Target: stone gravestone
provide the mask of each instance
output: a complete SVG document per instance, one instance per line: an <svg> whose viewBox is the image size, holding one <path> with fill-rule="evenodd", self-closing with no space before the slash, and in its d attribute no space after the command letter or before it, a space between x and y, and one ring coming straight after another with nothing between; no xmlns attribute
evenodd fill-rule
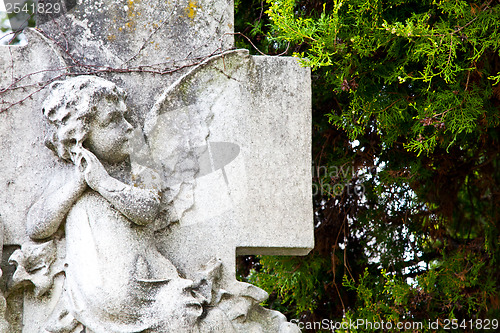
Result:
<svg viewBox="0 0 500 333"><path fill-rule="evenodd" d="M235 279L235 255L251 254L304 255L313 247L313 224L310 175L310 71L299 67L293 58L250 56L247 51L233 49L233 2L224 0L208 1L91 1L41 2L60 5L62 12L39 9L39 30L27 30L28 46L0 48L0 178L1 196L0 221L3 228L2 295L0 299L0 322L3 332L82 332L135 332L296 332L298 328L286 322L282 315L258 305L267 297L266 292Z"/></svg>

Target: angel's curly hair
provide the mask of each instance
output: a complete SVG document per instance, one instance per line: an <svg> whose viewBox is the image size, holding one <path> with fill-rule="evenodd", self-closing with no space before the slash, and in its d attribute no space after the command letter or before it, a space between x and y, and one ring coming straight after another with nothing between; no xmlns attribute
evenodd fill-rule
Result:
<svg viewBox="0 0 500 333"><path fill-rule="evenodd" d="M74 153L77 149L82 147L90 129L90 121L97 111L97 105L101 98L110 96L114 98L126 98L126 94L124 90L117 87L114 83L96 76L78 76L62 81L57 81L52 83L49 88L49 93L42 105L42 112L52 126L45 139L46 146L52 150L62 159L68 161L73 161Z"/></svg>

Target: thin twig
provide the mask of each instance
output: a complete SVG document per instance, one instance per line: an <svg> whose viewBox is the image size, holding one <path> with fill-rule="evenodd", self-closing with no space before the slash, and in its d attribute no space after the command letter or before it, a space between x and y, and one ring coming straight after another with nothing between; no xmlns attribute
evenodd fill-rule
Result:
<svg viewBox="0 0 500 333"><path fill-rule="evenodd" d="M239 35L245 38L259 54L266 56L270 56L277 57L281 56L287 53L289 49L290 45L290 43L289 41L285 51L279 54L275 55L269 55L264 53L254 45L250 38L243 34L239 32L234 32L236 33L225 33L225 35Z"/></svg>

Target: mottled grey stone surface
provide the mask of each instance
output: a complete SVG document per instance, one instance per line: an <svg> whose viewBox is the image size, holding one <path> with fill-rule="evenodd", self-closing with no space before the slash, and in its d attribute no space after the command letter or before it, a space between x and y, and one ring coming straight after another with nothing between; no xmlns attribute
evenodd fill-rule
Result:
<svg viewBox="0 0 500 333"><path fill-rule="evenodd" d="M145 130L154 160L170 169L172 164L168 157L176 154L168 150L177 145L171 141L181 129L183 139L189 138L192 146L201 147L211 141L214 171L199 177L171 177L185 180L183 189L177 196L180 201L176 211L182 218L175 232L183 235L166 234L162 246L179 268L191 269L214 255L222 256L232 267L236 248L237 254L282 254L295 255L306 254L313 245L312 224L311 184L308 175L310 163L310 138L310 125L309 74L307 69L298 67L293 58L252 57L245 51L236 51L212 59L196 68L169 88L159 99L146 119ZM229 154L233 153L228 146L221 143L230 143L236 145L234 159L220 169L216 167L219 151L219 146ZM204 252L196 256L188 255L202 247ZM191 119L193 123L186 124L178 123L183 119ZM194 122L203 120L207 122L203 128ZM170 237L176 237L184 241L171 241Z"/></svg>
<svg viewBox="0 0 500 333"><path fill-rule="evenodd" d="M7 302L6 317L11 326L2 330L6 332L24 332L57 331L54 314L69 312L63 318L67 326L62 332L79 332L85 323L97 332L129 332L130 326L101 328L105 319L90 320L70 303L61 302L69 292L62 285L73 282L73 290L90 290L84 286L90 279L65 281L65 276L76 276L67 268L93 257L75 241L77 226L67 235L63 228L83 223L76 216L89 213L105 216L108 209L125 221L139 225L129 230L142 230L141 223L150 224L151 234L142 240L158 250L142 264L133 263L133 272L113 268L113 262L126 262L141 246L133 246L127 255L110 257L111 249L126 252L129 229L99 233L102 244L112 247L96 256L119 281L138 276L136 271L153 272L171 272L172 288L162 292L176 300L182 299L183 281L191 281L188 289L204 297L204 317L195 315L191 325L170 318L162 330L181 332L294 332L298 328L287 323L281 314L265 309L257 305L268 296L261 289L235 281L235 255L240 254L270 254L303 255L313 247L313 217L311 196L310 157L311 142L310 73L292 58L251 56L244 50L232 51L232 2L220 1L78 1L71 11L41 26L42 32L29 31L27 47L0 47L0 109L8 109L0 113L0 221L4 227L4 244L18 270L3 277ZM73 82L85 81L90 75L100 77L127 93L125 118L131 123L130 157L123 163L108 162L110 155L99 156L99 147L88 142L83 145L91 154L77 150L66 162L45 147L44 140L53 127L42 114L42 105L56 105L64 98L54 92L58 84L49 86L52 81ZM130 203L121 208L99 190L97 177L86 176L68 210L86 212L63 217L59 230L45 234L29 227L38 209L47 207L52 191L72 182L75 165L79 165L86 160L80 170L89 170L102 164L110 177L128 186L158 190L161 201L154 223L140 216L145 208L132 209L137 213L126 213ZM136 320L146 325L157 325L148 318L184 316L173 311L162 312L130 302L131 312L141 313ZM122 294L117 281L116 291L105 287L105 293L120 295L118 301L125 301L130 294ZM97 302L86 303L90 313L101 306ZM75 94L87 96L89 89L75 89ZM140 292L140 296L156 300L151 292ZM97 78L88 80L90 86L99 85ZM91 210L81 210L86 201ZM4 311L0 296L0 318ZM80 275L87 275L83 264ZM100 142L113 141L101 137Z"/></svg>

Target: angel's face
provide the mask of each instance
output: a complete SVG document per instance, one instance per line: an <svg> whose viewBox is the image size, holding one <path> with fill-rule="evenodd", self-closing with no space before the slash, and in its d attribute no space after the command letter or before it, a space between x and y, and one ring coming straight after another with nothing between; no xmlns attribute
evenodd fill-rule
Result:
<svg viewBox="0 0 500 333"><path fill-rule="evenodd" d="M124 99L113 95L109 95L102 98L96 106L96 110L90 122L90 129L85 142L86 147L91 151L102 161L114 163L120 162L126 159L131 154L130 141L133 128L131 124L123 117L127 109Z"/></svg>

